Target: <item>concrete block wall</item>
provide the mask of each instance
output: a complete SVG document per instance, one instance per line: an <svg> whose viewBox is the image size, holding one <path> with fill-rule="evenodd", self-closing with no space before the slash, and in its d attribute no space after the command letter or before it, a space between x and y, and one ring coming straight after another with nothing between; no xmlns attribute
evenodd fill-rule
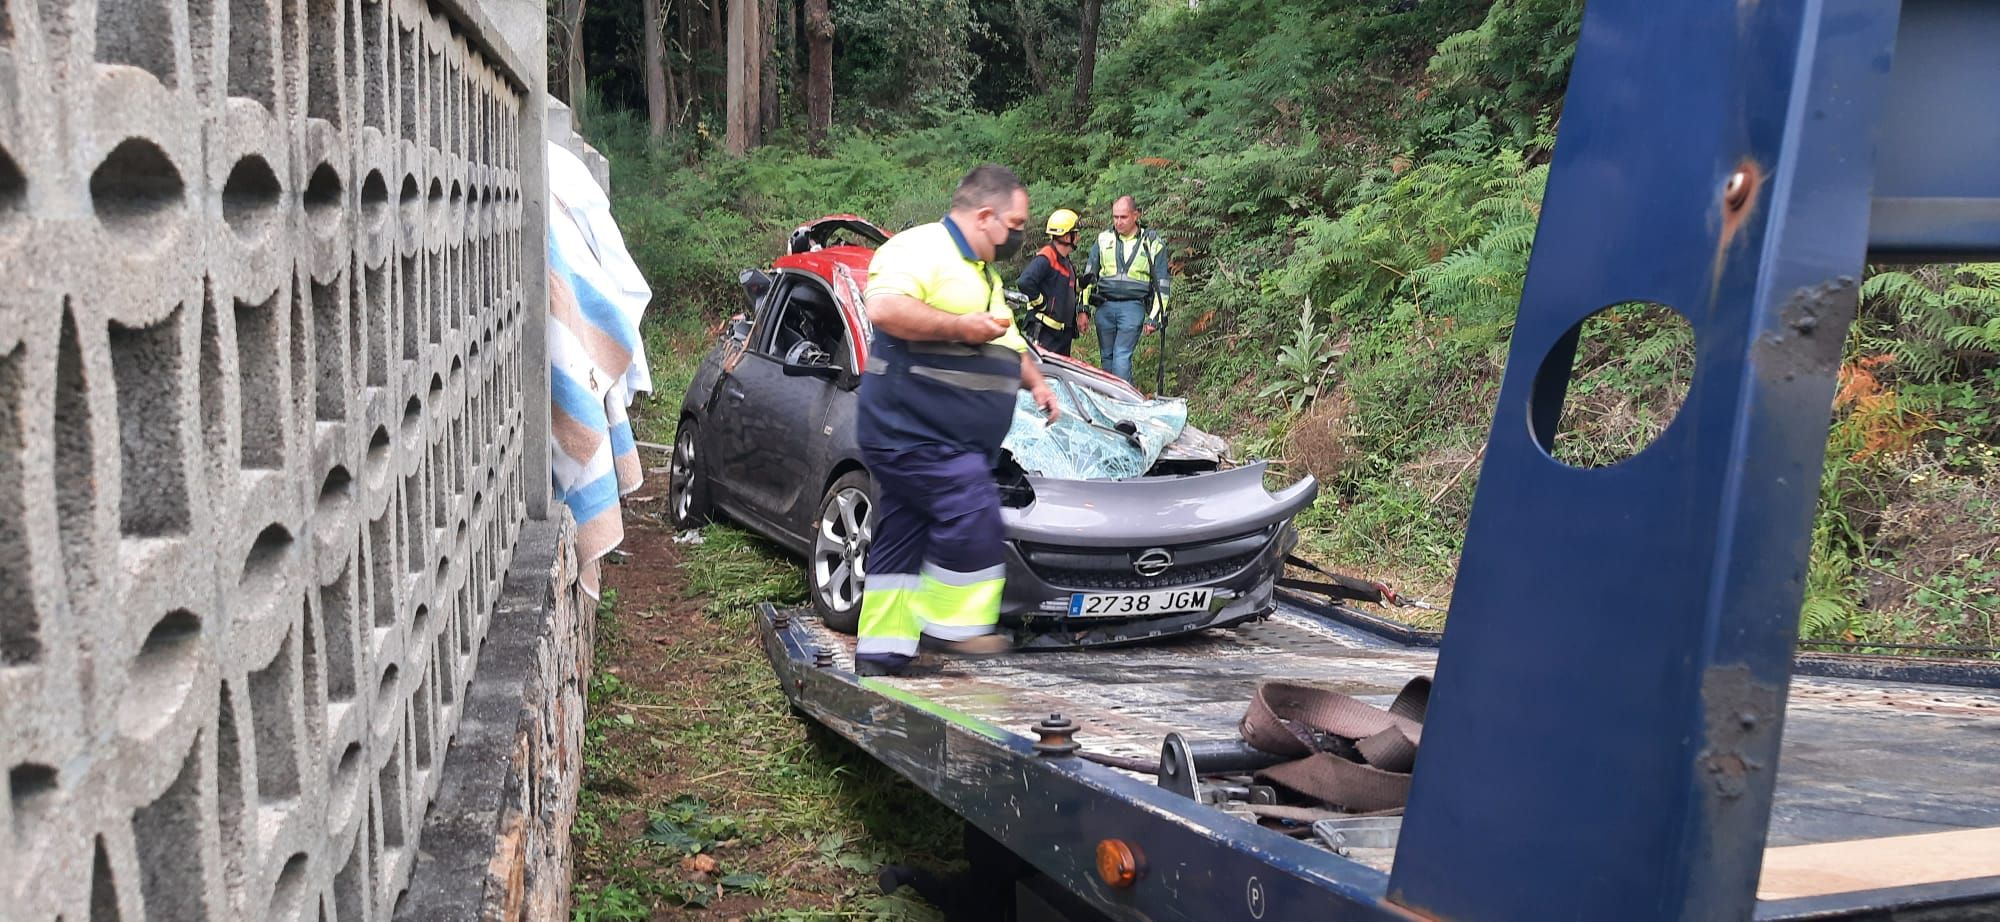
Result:
<svg viewBox="0 0 2000 922"><path fill-rule="evenodd" d="M445 774L423 831L423 852L395 918L407 922L472 919L512 922L565 919L569 913L572 870L571 831L581 790L585 707L595 638L595 602L581 590L572 518L559 506L556 518L531 522L524 527L474 680L466 689L463 727L450 746Z"/></svg>
<svg viewBox="0 0 2000 922"><path fill-rule="evenodd" d="M610 190L610 166L608 158L587 142L576 129L573 110L560 100L546 99L545 138L562 146L578 157L600 189L609 194Z"/></svg>
<svg viewBox="0 0 2000 922"><path fill-rule="evenodd" d="M536 419L547 410L539 369L543 255L539 216L541 116L534 88L478 7L440 0L0 0L0 771L0 916L10 920L387 919L410 878L422 823L528 506L547 481Z"/></svg>

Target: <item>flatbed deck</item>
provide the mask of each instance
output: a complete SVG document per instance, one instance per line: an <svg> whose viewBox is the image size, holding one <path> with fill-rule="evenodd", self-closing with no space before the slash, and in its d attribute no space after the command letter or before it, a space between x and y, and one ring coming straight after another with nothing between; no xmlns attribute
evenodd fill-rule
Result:
<svg viewBox="0 0 2000 922"><path fill-rule="evenodd" d="M1791 902L1766 902L1760 916L1783 917L1785 907L1868 905L1853 896L1857 888L1958 882L1953 891L2000 893L2000 881L1975 881L2000 874L2000 700L2000 694L1981 689L1799 675L1792 683L1761 895ZM1195 740L1231 740L1256 683L1269 679L1294 680L1344 692L1385 707L1408 679L1434 671L1437 650L1396 644L1301 607L1285 605L1267 621L1158 644L1074 652L1025 653L980 660L931 659L903 678L848 680L966 727L984 725L1028 737L1037 721L1057 713L1078 725L1076 740L1089 752L1151 761L1158 758L1163 737L1175 731ZM800 650L832 652L820 669L851 673L853 642L800 611L777 618ZM1963 843L1913 839L1949 853L1972 853L1960 862L1929 863L1924 874L1890 871L1880 856L1916 847L1894 837L1944 833L1980 837ZM1351 856L1362 865L1386 874L1393 851L1358 850ZM1150 787L1151 775L1102 768L1105 775ZM1825 872L1828 860L1859 864L1860 871ZM1251 827L1247 812L1225 804L1220 810ZM1216 810L1182 799L1189 808L1220 819ZM1890 879L1872 879L1867 868L1880 866Z"/></svg>

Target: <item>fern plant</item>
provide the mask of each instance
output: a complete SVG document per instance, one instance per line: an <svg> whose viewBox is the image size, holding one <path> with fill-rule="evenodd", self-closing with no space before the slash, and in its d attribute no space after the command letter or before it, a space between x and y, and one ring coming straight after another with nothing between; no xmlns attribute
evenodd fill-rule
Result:
<svg viewBox="0 0 2000 922"><path fill-rule="evenodd" d="M1875 272L1862 286L1864 348L1891 354L1900 373L1914 380L1928 383L1972 374L2000 363L2000 264L1970 264L1958 266Z"/></svg>

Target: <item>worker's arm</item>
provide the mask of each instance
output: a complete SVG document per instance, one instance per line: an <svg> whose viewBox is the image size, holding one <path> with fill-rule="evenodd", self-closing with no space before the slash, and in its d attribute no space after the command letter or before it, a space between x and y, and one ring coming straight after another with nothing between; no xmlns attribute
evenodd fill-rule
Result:
<svg viewBox="0 0 2000 922"><path fill-rule="evenodd" d="M1089 306L1080 287L1083 276L1078 276L1073 279L1062 279L1059 283L1070 287L1072 296L1074 300L1073 311L1077 334L1087 331L1090 325ZM1073 262L1071 266L1072 272L1076 270Z"/></svg>
<svg viewBox="0 0 2000 922"><path fill-rule="evenodd" d="M1079 294L1079 303L1085 305L1092 304L1095 293L1095 285L1099 269L1098 258L1100 248L1093 239L1083 268L1078 277L1080 287Z"/></svg>
<svg viewBox="0 0 2000 922"><path fill-rule="evenodd" d="M1038 405L1046 414L1051 424L1060 417L1059 403L1038 366L1032 352L1024 352L1021 356L1021 374L1024 388L1028 389Z"/></svg>
<svg viewBox="0 0 2000 922"><path fill-rule="evenodd" d="M1147 331L1152 332L1161 324L1168 305L1171 283L1169 254L1163 241L1156 235L1152 235L1153 251L1150 272L1153 287L1152 298L1146 323Z"/></svg>
<svg viewBox="0 0 2000 922"><path fill-rule="evenodd" d="M1007 318L990 313L956 314L940 310L909 296L877 291L865 297L865 305L869 320L874 327L906 341L959 342L975 345L989 342L1005 333L1011 324Z"/></svg>
<svg viewBox="0 0 2000 922"><path fill-rule="evenodd" d="M1049 261L1042 256L1038 255L1029 261L1017 279L1015 287L1033 302L1045 301L1043 287L1052 270Z"/></svg>

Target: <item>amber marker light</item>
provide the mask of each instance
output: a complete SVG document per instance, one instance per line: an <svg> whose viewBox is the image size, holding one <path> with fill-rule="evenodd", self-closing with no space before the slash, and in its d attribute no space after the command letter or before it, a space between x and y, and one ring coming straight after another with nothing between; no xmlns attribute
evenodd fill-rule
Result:
<svg viewBox="0 0 2000 922"><path fill-rule="evenodd" d="M1102 880L1108 885L1115 888L1130 888L1135 884L1144 871L1143 857L1134 847L1118 839L1104 839L1097 845L1096 856L1097 870Z"/></svg>

